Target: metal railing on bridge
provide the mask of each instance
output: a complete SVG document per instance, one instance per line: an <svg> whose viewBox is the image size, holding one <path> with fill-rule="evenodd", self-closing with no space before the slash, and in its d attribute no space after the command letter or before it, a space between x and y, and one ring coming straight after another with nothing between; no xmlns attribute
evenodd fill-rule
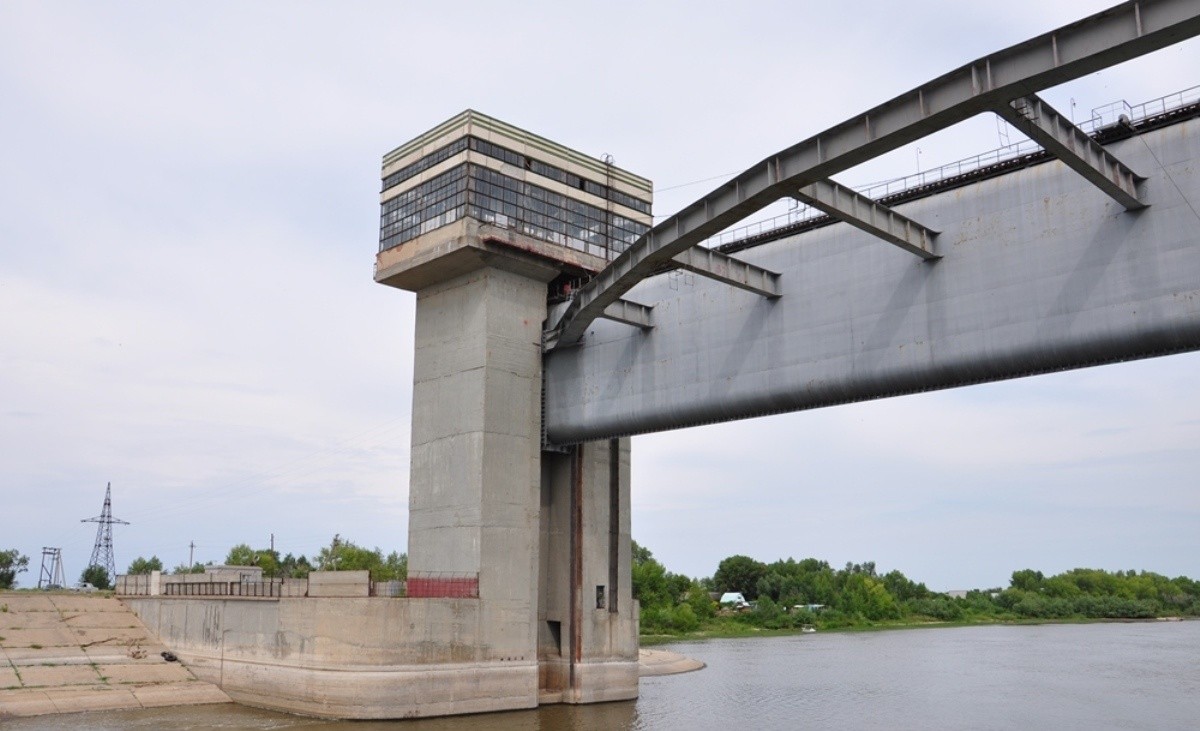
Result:
<svg viewBox="0 0 1200 731"><path fill-rule="evenodd" d="M873 200L882 200L905 192L914 191L965 176L978 171L1042 154L1043 150L1036 142L1026 139L984 153L901 177L854 187L855 191ZM1200 86L1193 87L1134 105L1121 100L1094 108L1089 118L1076 123L1078 127L1089 134L1120 124L1123 118L1133 125L1200 103ZM702 246L715 249L753 240L823 219L834 220L823 212L805 204L798 203L785 213L729 229L702 242Z"/></svg>

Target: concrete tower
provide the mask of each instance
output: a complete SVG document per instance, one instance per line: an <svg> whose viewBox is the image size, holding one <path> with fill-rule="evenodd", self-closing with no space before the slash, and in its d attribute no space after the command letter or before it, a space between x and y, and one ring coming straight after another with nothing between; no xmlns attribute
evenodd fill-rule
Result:
<svg viewBox="0 0 1200 731"><path fill-rule="evenodd" d="M471 663L473 681L500 709L552 702L583 703L637 696L637 617L630 589L629 449L628 439L548 449L542 438L542 332L548 305L567 296L572 283L595 273L650 228L651 188L648 180L476 112L468 110L384 156L380 246L375 281L417 293L409 537L409 598L473 602L474 627L444 630L472 637L459 655Z"/></svg>

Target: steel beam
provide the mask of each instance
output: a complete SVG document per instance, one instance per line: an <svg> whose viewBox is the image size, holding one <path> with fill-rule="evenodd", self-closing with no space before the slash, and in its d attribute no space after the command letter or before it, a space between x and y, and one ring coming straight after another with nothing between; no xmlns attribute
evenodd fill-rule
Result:
<svg viewBox="0 0 1200 731"><path fill-rule="evenodd" d="M1029 94L997 107L995 111L1002 118L1130 211L1147 207L1139 197L1137 187L1141 179L1082 130L1036 95Z"/></svg>
<svg viewBox="0 0 1200 731"><path fill-rule="evenodd" d="M773 299L782 295L778 274L714 250L698 246L694 246L673 257L673 261L682 269Z"/></svg>
<svg viewBox="0 0 1200 731"><path fill-rule="evenodd" d="M813 183L802 188L794 194L797 199L825 213L927 260L941 258L932 251L933 240L938 232L930 229L865 196L835 182L826 180Z"/></svg>
<svg viewBox="0 0 1200 731"><path fill-rule="evenodd" d="M577 342L590 323L618 298L681 252L799 189L935 132L1032 92L1051 87L1171 45L1200 34L1200 4L1194 0L1141 0L1128 2L972 62L760 162L654 227L582 288L559 320L552 324L561 345Z"/></svg>
<svg viewBox="0 0 1200 731"><path fill-rule="evenodd" d="M603 318L612 320L645 329L652 329L651 312L653 307L623 299L619 299L607 307L602 314Z"/></svg>

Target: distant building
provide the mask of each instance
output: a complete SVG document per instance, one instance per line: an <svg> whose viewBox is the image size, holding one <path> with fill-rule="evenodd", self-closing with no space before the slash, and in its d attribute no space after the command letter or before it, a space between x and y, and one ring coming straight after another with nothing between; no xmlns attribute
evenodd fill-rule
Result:
<svg viewBox="0 0 1200 731"><path fill-rule="evenodd" d="M750 606L749 602L745 599L742 593L738 592L728 592L721 595L719 603L722 607L730 606L734 608L742 608Z"/></svg>
<svg viewBox="0 0 1200 731"><path fill-rule="evenodd" d="M970 590L950 590L943 593L948 596L952 598L966 598Z"/></svg>

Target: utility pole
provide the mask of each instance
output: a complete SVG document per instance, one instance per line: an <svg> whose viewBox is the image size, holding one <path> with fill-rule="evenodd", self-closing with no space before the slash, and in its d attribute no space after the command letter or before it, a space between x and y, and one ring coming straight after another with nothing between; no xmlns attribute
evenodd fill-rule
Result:
<svg viewBox="0 0 1200 731"><path fill-rule="evenodd" d="M189 558L188 567L189 573L194 564L194 549L195 545L194 540L189 543Z"/></svg>
<svg viewBox="0 0 1200 731"><path fill-rule="evenodd" d="M129 525L126 521L113 518L111 506L111 483L108 483L101 516L81 520L81 522L94 522L98 524L96 540L88 567L98 565L104 567L109 577L110 582L115 581L116 574L112 534L112 524Z"/></svg>
<svg viewBox="0 0 1200 731"><path fill-rule="evenodd" d="M273 554L275 550L275 548L274 533L270 533L270 549Z"/></svg>

